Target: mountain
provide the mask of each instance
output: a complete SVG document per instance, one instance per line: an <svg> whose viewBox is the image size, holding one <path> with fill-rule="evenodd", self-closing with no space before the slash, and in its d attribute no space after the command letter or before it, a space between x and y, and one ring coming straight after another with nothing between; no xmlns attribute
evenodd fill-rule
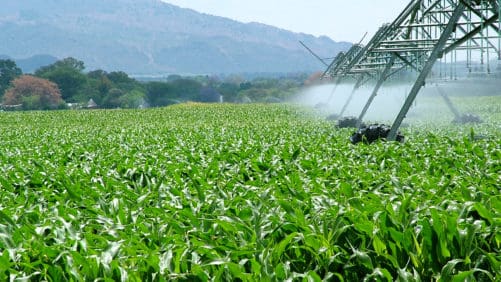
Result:
<svg viewBox="0 0 501 282"><path fill-rule="evenodd" d="M4 55L0 55L0 59L3 60L8 59L13 60L15 61L17 66L24 72L22 73L33 73L38 69L41 67L46 66L52 64L58 60L56 57L48 55L35 55L28 58L16 59L9 56Z"/></svg>
<svg viewBox="0 0 501 282"><path fill-rule="evenodd" d="M15 58L25 58L41 54L47 54L60 58L71 56L84 61L87 69L122 70L132 74L174 73L195 74L218 73L271 72L292 72L322 70L324 66L315 59L299 44L300 39L322 57L334 57L338 52L349 48L351 43L334 41L327 37L315 37L311 35L293 32L258 23L242 23L225 18L199 13L193 10L182 8L156 0L12 0L3 0L0 12L0 53Z"/></svg>

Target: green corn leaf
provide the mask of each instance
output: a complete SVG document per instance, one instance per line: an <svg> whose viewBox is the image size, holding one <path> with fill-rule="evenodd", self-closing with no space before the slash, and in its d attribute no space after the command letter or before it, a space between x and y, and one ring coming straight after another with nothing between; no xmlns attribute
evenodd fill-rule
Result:
<svg viewBox="0 0 501 282"><path fill-rule="evenodd" d="M16 227L16 223L13 221L11 217L6 214L2 211L0 211L0 220L8 224L12 227Z"/></svg>

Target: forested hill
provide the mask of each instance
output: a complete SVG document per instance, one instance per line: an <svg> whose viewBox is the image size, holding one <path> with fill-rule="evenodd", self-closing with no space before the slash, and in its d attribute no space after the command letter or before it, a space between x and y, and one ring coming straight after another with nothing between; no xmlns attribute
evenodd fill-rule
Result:
<svg viewBox="0 0 501 282"><path fill-rule="evenodd" d="M294 72L319 70L324 67L305 50L297 41L303 41L323 57L334 57L339 51L348 49L351 44L344 42L335 42L329 38L296 33L257 23L242 23L228 19L199 13L189 9L185 9L156 0L87 0L83 1L67 0L3 0L0 11L0 55L5 55L15 58L25 58L40 54L46 54L60 58L75 57L86 62L87 69L120 70L135 74L170 73L194 73Z"/></svg>

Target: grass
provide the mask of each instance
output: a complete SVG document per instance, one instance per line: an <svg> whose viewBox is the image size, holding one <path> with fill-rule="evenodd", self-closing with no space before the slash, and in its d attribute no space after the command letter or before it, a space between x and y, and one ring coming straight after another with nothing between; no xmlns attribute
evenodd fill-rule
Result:
<svg viewBox="0 0 501 282"><path fill-rule="evenodd" d="M404 130L408 143L379 142L370 146L349 144L350 129L335 130L331 123L314 117L308 110L288 105L218 105L186 104L161 109L133 110L37 112L0 112L0 280L84 281L99 279L106 281L228 280L259 281L303 280L308 281L351 281L356 280L399 281L495 281L501 278L501 158L499 97L480 100L477 109L468 101L461 105L484 111L489 124L457 127L446 124L415 123ZM470 136L482 133L486 138L474 141Z"/></svg>

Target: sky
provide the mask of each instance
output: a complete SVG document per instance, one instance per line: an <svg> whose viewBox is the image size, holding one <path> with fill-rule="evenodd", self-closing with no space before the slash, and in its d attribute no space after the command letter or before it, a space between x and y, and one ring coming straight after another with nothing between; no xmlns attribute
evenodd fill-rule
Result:
<svg viewBox="0 0 501 282"><path fill-rule="evenodd" d="M374 34L382 24L393 21L409 2L408 0L301 0L161 0L185 8L189 8L203 13L225 17L244 22L258 22L297 32L301 32L318 36L325 35L336 41L359 42L365 33L368 32L365 42L370 39L370 35Z"/></svg>

